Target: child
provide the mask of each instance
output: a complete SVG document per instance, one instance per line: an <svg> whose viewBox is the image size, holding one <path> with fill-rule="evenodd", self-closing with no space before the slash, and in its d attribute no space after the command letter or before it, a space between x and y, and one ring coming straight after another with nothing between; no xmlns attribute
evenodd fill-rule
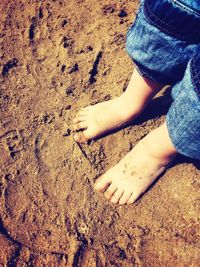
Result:
<svg viewBox="0 0 200 267"><path fill-rule="evenodd" d="M192 158L200 159L200 44L200 5L197 0L193 1L189 0L142 0L134 23L127 34L126 48L136 66L126 91L120 97L92 106L81 109L74 120L74 130L80 131L74 134L75 141L81 143L99 136L124 125L139 116L156 93L165 85L170 84L172 89L173 102L167 114L165 123L151 132L142 140L117 164L96 181L95 186L96 191L104 192L105 197L113 203L124 204L132 204L152 183L167 167L174 158L179 153Z"/></svg>

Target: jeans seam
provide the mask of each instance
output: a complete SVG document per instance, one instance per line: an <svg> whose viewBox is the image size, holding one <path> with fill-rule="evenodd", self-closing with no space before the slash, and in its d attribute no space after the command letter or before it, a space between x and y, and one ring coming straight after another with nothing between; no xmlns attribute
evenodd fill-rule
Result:
<svg viewBox="0 0 200 267"><path fill-rule="evenodd" d="M170 114L170 110L169 110L167 114L166 119L165 119L168 131L169 136L175 148L179 153L188 157L197 158L195 159L200 159L200 158L196 156L196 152L194 157L194 155L191 155L191 151L190 149L186 151L183 148L184 143L182 139L179 134L178 138L176 132L174 135L174 125L177 129L178 128L180 124L176 125L175 126L172 122L173 127L171 127L171 120L173 120L173 114ZM192 140L192 138L188 137L189 140ZM171 106L170 109L173 108L175 107ZM173 105L174 101L172 104Z"/></svg>
<svg viewBox="0 0 200 267"><path fill-rule="evenodd" d="M197 81L200 85L200 79L198 73L196 69L195 63L195 59L192 59L191 62L191 78L194 89L198 96L199 98L200 96L200 91L197 89L195 80L197 80Z"/></svg>
<svg viewBox="0 0 200 267"><path fill-rule="evenodd" d="M142 77L149 79L153 81L151 77L150 79L151 75L150 75L146 72L141 69L138 65L136 61L134 61L135 67L136 69Z"/></svg>
<svg viewBox="0 0 200 267"><path fill-rule="evenodd" d="M200 14L197 12L188 7L182 3L181 3L176 0L172 0L173 3L183 9L191 14L195 15L199 17L200 17Z"/></svg>
<svg viewBox="0 0 200 267"><path fill-rule="evenodd" d="M151 11L149 6L148 6L147 2L145 2L144 9L145 14L150 23L152 24L162 31L172 36L173 37L180 39L185 41L184 37L176 33L171 29L169 29L170 27L170 25L166 23L166 22L162 20L158 17ZM153 22L151 18L150 20L150 16L154 17L156 20L165 25L168 29L165 28L158 24L154 21Z"/></svg>
<svg viewBox="0 0 200 267"><path fill-rule="evenodd" d="M126 38L128 38L128 37L133 31L138 22L139 17L136 15L135 20L133 23L133 24L128 31L126 35ZM138 14L139 14L139 13L138 12Z"/></svg>
<svg viewBox="0 0 200 267"><path fill-rule="evenodd" d="M128 30L127 35L126 33L126 38L132 33L135 27L138 23L138 21L140 17L139 15L140 15L143 4L142 2L141 4L137 11L135 15L135 19L132 25Z"/></svg>
<svg viewBox="0 0 200 267"><path fill-rule="evenodd" d="M181 147L180 149L181 143L181 141L177 141L176 135L175 137L173 133L173 129L172 129L169 121L170 119L170 115L169 110L168 112L165 119L168 132L170 139L173 145L178 152L178 153L183 154L181 153L182 151ZM173 106L169 107L172 108L172 107Z"/></svg>

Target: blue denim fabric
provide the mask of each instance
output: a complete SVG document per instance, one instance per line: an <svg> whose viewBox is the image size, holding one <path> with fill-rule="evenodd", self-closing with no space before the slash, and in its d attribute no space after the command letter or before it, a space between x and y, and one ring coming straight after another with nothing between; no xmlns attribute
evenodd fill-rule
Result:
<svg viewBox="0 0 200 267"><path fill-rule="evenodd" d="M168 84L172 85L172 90L173 102L168 112L166 119L169 134L173 144L179 153L194 158L200 159L200 1L196 0L162 0L158 1L154 0L142 0L135 21L129 30L127 34L126 48L128 53L133 60L140 74L145 77L164 85Z"/></svg>
<svg viewBox="0 0 200 267"><path fill-rule="evenodd" d="M174 85L172 89L172 96L174 100L167 114L166 121L169 135L176 149L182 154L191 157L196 158L200 158L200 101L198 96L195 91L193 86L190 68L191 68L191 61L190 61L186 70L183 80Z"/></svg>

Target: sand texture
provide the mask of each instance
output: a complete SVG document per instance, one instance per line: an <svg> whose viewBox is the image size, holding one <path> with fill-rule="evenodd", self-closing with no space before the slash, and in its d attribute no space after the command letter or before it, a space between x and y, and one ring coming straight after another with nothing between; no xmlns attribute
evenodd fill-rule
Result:
<svg viewBox="0 0 200 267"><path fill-rule="evenodd" d="M112 266L121 267L139 266L144 267L196 267L200 266L200 187L199 162L180 157L175 165L165 173L149 191L136 203L130 206L117 206L106 201L102 195L94 192L93 185L96 179L117 162L145 135L163 122L170 103L169 92L162 92L156 97L140 119L132 126L87 145L78 146L73 140L72 121L77 111L82 107L110 99L121 94L126 86L133 70L133 65L125 50L126 33L134 18L139 1L127 1L59 0L34 1L30 0L1 0L0 7L0 155L0 266L31 266L108 267Z"/></svg>

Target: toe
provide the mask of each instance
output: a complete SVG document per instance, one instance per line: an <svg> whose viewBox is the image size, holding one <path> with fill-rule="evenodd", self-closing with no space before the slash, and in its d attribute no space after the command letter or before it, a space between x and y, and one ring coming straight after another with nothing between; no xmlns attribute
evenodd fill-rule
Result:
<svg viewBox="0 0 200 267"><path fill-rule="evenodd" d="M76 133L74 136L74 140L79 143L84 143L88 141L93 139L95 135L94 134L93 128L92 130L91 127L88 126L86 127L87 129L79 133Z"/></svg>
<svg viewBox="0 0 200 267"><path fill-rule="evenodd" d="M86 109L82 109L79 111L78 112L75 117L73 121L74 124L81 122L85 120L88 114L88 110L87 109L85 110Z"/></svg>
<svg viewBox="0 0 200 267"><path fill-rule="evenodd" d="M76 133L74 136L74 140L79 143L83 143L87 142L88 138L85 136L84 131L82 132Z"/></svg>
<svg viewBox="0 0 200 267"><path fill-rule="evenodd" d="M129 200L132 193L132 192L125 191L119 200L119 205L123 205L127 203L128 199Z"/></svg>
<svg viewBox="0 0 200 267"><path fill-rule="evenodd" d="M115 204L117 204L122 195L124 191L120 189L117 189L113 195L110 201Z"/></svg>
<svg viewBox="0 0 200 267"><path fill-rule="evenodd" d="M136 195L132 193L130 197L127 202L127 204L132 204L136 201L138 197L134 196Z"/></svg>
<svg viewBox="0 0 200 267"><path fill-rule="evenodd" d="M74 124L76 124L85 120L86 120L86 116L76 116L73 121Z"/></svg>
<svg viewBox="0 0 200 267"><path fill-rule="evenodd" d="M81 109L79 112L78 112L76 117L82 117L87 116L88 109L86 108Z"/></svg>
<svg viewBox="0 0 200 267"><path fill-rule="evenodd" d="M104 194L105 198L109 200L110 200L112 196L115 192L117 190L117 186L116 186L112 183L107 189L105 193Z"/></svg>
<svg viewBox="0 0 200 267"><path fill-rule="evenodd" d="M94 187L96 191L103 192L107 189L111 182L111 180L105 173L104 175L97 179L97 181L95 183Z"/></svg>
<svg viewBox="0 0 200 267"><path fill-rule="evenodd" d="M76 123L73 125L73 128L75 131L78 130L86 129L88 125L87 126L87 122L85 119L84 121Z"/></svg>
<svg viewBox="0 0 200 267"><path fill-rule="evenodd" d="M76 124L82 121L84 119L79 120L78 116L77 118L76 116L73 120L73 124Z"/></svg>
<svg viewBox="0 0 200 267"><path fill-rule="evenodd" d="M81 110L84 114L85 111L87 113L92 106L93 105L88 105L90 106L85 107Z"/></svg>

